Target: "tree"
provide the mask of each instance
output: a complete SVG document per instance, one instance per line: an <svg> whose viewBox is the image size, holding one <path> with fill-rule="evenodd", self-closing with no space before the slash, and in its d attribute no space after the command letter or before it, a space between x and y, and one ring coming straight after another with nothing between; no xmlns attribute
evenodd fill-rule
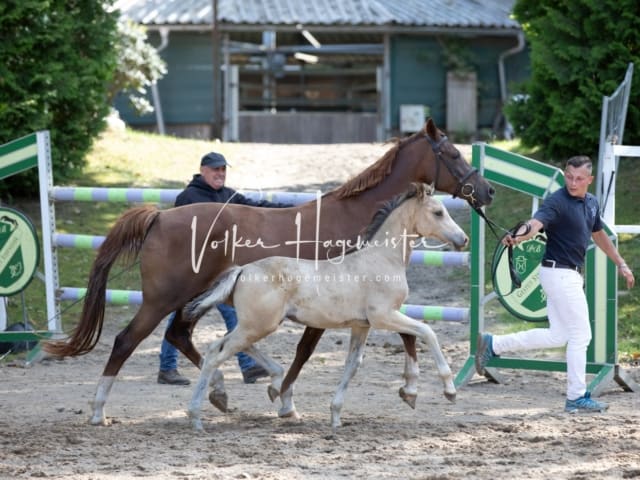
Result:
<svg viewBox="0 0 640 480"><path fill-rule="evenodd" d="M118 41L116 45L117 61L117 68L112 82L109 89L107 102L111 105L118 93L122 92L127 95L135 112L141 115L153 112L153 108L146 98L146 88L156 82L166 74L166 65L155 48L147 42L146 29L130 20L122 17L118 23Z"/></svg>
<svg viewBox="0 0 640 480"><path fill-rule="evenodd" d="M77 174L84 165L84 159L93 139L104 127L104 119L109 110L106 94L116 66L115 43L118 12L111 9L112 0L6 0L0 3L0 112L0 144L39 130L47 129L51 132L54 178L56 182ZM22 195L36 191L37 180L36 171L32 170L10 178L0 186L1 195Z"/></svg>
<svg viewBox="0 0 640 480"><path fill-rule="evenodd" d="M561 161L575 154L587 154L596 160L598 150L602 97L611 95L623 79L629 62L634 62L637 70L640 65L640 4L635 0L517 0L514 9L515 18L522 24L531 48L531 78L523 87L523 95L506 106L507 115L525 146L541 147L544 157ZM640 80L636 79L633 83L629 104L624 144L640 144Z"/></svg>

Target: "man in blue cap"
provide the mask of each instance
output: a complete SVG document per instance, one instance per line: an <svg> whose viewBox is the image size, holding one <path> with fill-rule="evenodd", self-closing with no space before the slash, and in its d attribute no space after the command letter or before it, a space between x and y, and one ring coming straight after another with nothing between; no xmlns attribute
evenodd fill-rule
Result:
<svg viewBox="0 0 640 480"><path fill-rule="evenodd" d="M253 201L232 189L225 186L227 162L222 154L215 152L210 152L202 157L199 174L194 175L192 180L182 192L176 198L175 207L195 203L211 202L239 204L259 207L284 208L292 206L288 204L274 203L265 200L259 201ZM177 367L178 350L163 338L160 356L160 367L157 381L162 384L179 385L190 385L190 380L178 372ZM236 355L242 372L244 383L250 384L255 382L260 378L268 376L268 373L247 354L240 352ZM237 326L237 319L235 309L227 304L221 304L217 307L223 318L229 332ZM169 316L167 329L175 317L175 312Z"/></svg>

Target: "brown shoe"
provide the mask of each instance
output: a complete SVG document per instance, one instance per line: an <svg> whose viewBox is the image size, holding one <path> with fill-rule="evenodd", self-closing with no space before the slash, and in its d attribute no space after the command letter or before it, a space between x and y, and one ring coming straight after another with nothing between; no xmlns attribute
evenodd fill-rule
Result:
<svg viewBox="0 0 640 480"><path fill-rule="evenodd" d="M159 384L180 385L188 385L191 383L189 379L179 373L176 368L172 370L164 371L159 371L157 381Z"/></svg>
<svg viewBox="0 0 640 480"><path fill-rule="evenodd" d="M253 366L242 372L243 378L245 384L254 384L260 378L269 376L269 374L264 368L257 364Z"/></svg>

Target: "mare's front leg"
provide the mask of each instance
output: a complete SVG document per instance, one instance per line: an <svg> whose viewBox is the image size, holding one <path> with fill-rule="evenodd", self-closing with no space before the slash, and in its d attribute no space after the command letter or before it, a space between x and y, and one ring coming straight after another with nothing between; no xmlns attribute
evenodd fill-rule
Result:
<svg viewBox="0 0 640 480"><path fill-rule="evenodd" d="M417 360L416 337L408 334L400 333L402 339L404 344L405 354L405 366L403 376L405 380L405 385L399 388L399 395L405 403L406 403L413 409L415 409L417 394L417 382L419 375L419 365Z"/></svg>
<svg viewBox="0 0 640 480"><path fill-rule="evenodd" d="M299 418L293 399L293 384L297 378L300 372L302 367L311 356L325 330L312 327L306 327L304 331L303 335L297 345L295 357L282 383L280 390L280 396L282 405L277 415L282 418Z"/></svg>
<svg viewBox="0 0 640 480"><path fill-rule="evenodd" d="M342 407L344 402L344 398L348 385L362 363L363 359L364 348L369 331L369 327L352 327L349 350L345 364L345 368L339 385L331 404L331 426L334 433L341 424L340 416Z"/></svg>
<svg viewBox="0 0 640 480"><path fill-rule="evenodd" d="M94 400L91 402L92 414L89 423L93 425L106 425L108 424L104 407L117 375L123 364L130 356L142 340L148 336L158 324L157 318L163 318L157 311L143 303L139 310L127 327L122 330L115 338L111 354L105 367L101 378L98 383Z"/></svg>

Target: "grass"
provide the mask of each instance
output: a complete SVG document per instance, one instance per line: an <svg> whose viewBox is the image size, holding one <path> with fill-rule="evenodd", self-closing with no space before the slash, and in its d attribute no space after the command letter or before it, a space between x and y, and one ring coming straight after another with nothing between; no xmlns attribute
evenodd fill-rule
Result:
<svg viewBox="0 0 640 480"><path fill-rule="evenodd" d="M194 162L205 151L215 149L233 158L234 144L172 138L132 131L125 134L106 134L96 142L88 157L88 164L82 176L75 179L73 183L81 186L182 188L192 176ZM115 220L128 206L111 203L60 203L56 205L57 228L60 232L104 235ZM619 315L619 351L622 359L640 357L640 287L627 291L620 280ZM640 175L633 159L622 159L617 184L618 202L616 206L616 221L621 224L640 224L637 205L640 204ZM9 324L23 319L23 311L36 328L45 329L47 324L42 281L35 279L24 292L9 299ZM498 186L496 201L488 210L490 217L502 225L509 227L531 216L531 201L529 197ZM94 255L93 251L61 248L58 252L60 285L86 285L87 277ZM634 272L640 272L640 236L620 235L618 248ZM139 279L136 267L128 270L117 265L112 272L109 289L139 289ZM518 320L506 312L496 301L491 304L502 330L513 330L531 328L532 324ZM63 304L63 326L66 331L78 318L81 306L77 304ZM26 212L40 232L38 204L32 201L17 202L16 207ZM523 149L517 141L494 143L498 147L534 158L539 156L539 152ZM488 232L486 250L488 259L485 271L490 272L491 257L497 242ZM119 306L114 308L133 313L135 307ZM492 290L489 278L486 290Z"/></svg>

